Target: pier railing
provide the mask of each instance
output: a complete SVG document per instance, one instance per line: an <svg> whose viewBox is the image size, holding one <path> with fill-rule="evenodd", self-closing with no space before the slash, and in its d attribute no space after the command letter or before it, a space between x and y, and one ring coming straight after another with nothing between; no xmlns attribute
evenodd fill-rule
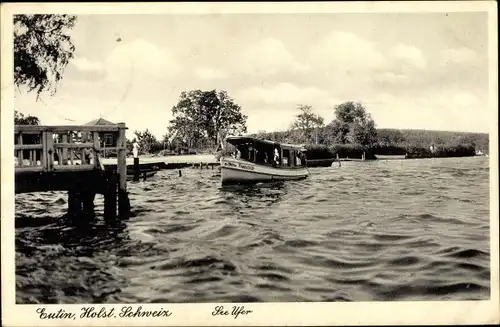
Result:
<svg viewBox="0 0 500 327"><path fill-rule="evenodd" d="M96 193L104 194L105 216L110 218L116 216L117 203L120 214L126 214L130 208L127 191L126 140L125 135L126 127L123 122L115 125L71 126L15 125L14 132L15 139L14 154L16 162L15 169L15 192L18 193L68 190L68 212L73 216L80 216L81 212L93 212L93 200ZM113 151L117 153L117 165L111 169L104 169L101 158L101 153L104 149Z"/></svg>
<svg viewBox="0 0 500 327"><path fill-rule="evenodd" d="M82 126L78 125L60 126L25 125L15 125L14 131L15 135L15 146L14 153L16 160L16 175L25 173L98 170L103 168L100 158L104 145L104 136L113 140L112 145L104 148L108 151L113 150L117 152L117 172L120 177L120 186L124 187L126 180L126 140L125 135L126 127L124 123L113 125L106 125Z"/></svg>

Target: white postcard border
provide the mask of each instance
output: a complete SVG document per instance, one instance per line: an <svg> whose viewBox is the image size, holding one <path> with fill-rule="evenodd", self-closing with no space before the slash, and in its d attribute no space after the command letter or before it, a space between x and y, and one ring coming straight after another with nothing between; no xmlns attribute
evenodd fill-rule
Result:
<svg viewBox="0 0 500 327"><path fill-rule="evenodd" d="M1 64L2 77L1 108L1 193L2 267L2 316L4 326L107 326L142 325L146 326L173 325L181 326L202 325L212 326L217 325L335 325L446 324L481 324L499 322L499 265L498 176L498 140L498 59L496 2L491 1L429 2L402 2L317 3L313 2L289 3L132 3L69 4L59 3L25 4L3 4L1 8L2 27L1 32L2 57ZM222 305L228 308L239 304L223 303L193 304L137 304L93 305L97 310L102 307L119 312L123 307L132 306L134 311L140 306L145 310L168 310L173 314L166 318L135 318L82 319L53 321L39 319L36 308L59 309L80 314L81 308L89 305L15 305L14 198L13 127L12 122L14 91L12 80L12 14L20 13L122 14L129 13L137 14L158 13L170 14L247 13L292 13L361 12L365 13L388 12L455 12L460 11L489 11L490 105L491 118L490 147L490 188L491 299L487 301L431 301L328 303L241 303L253 313L235 319L231 316L212 316L215 306Z"/></svg>

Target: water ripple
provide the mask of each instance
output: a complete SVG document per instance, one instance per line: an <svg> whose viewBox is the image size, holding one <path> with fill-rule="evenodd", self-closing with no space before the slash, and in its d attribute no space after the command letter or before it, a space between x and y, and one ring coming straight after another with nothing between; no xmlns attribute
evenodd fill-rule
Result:
<svg viewBox="0 0 500 327"><path fill-rule="evenodd" d="M181 178L176 171L161 171L153 178L144 182L128 184L133 211L129 219L110 226L103 222L103 198L96 197L96 217L90 225L74 226L65 219L66 194L61 191L16 195L16 299L18 303L215 302L298 301L468 300L488 299L490 290L489 213L489 171L487 158L363 162L359 163L346 162L342 167L311 169L311 178L303 181L242 186L220 186L218 171L185 169Z"/></svg>

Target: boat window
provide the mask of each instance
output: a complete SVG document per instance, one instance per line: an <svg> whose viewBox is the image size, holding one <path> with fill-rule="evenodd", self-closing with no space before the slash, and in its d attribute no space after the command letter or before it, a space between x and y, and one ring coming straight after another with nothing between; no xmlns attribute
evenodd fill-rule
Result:
<svg viewBox="0 0 500 327"><path fill-rule="evenodd" d="M289 161L290 155L290 150L286 149L283 149L283 156L282 160L283 162L283 166L290 166L290 159Z"/></svg>
<svg viewBox="0 0 500 327"><path fill-rule="evenodd" d="M252 145L249 145L248 150L248 161L253 162L254 162L255 156L255 150Z"/></svg>
<svg viewBox="0 0 500 327"><path fill-rule="evenodd" d="M255 163L266 165L264 164L270 164L271 162L270 158L272 158L271 153L272 153L272 149L269 145L265 144L256 143L256 158Z"/></svg>
<svg viewBox="0 0 500 327"><path fill-rule="evenodd" d="M303 153L302 152L298 152L296 155L296 164L297 166L301 166L302 164Z"/></svg>

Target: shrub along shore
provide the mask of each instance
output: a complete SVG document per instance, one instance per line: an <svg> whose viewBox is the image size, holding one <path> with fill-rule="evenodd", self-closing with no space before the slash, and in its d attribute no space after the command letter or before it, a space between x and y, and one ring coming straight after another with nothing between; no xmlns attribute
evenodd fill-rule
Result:
<svg viewBox="0 0 500 327"><path fill-rule="evenodd" d="M474 145L436 145L433 150L427 147L396 145L387 145L385 146L377 145L365 147L361 145L349 144L337 144L332 146L318 145L312 145L306 146L307 150L307 159L314 160L336 158L341 158L362 159L364 155L365 160L375 160L377 155L404 155L406 159L427 158L452 157L468 157L477 155Z"/></svg>

